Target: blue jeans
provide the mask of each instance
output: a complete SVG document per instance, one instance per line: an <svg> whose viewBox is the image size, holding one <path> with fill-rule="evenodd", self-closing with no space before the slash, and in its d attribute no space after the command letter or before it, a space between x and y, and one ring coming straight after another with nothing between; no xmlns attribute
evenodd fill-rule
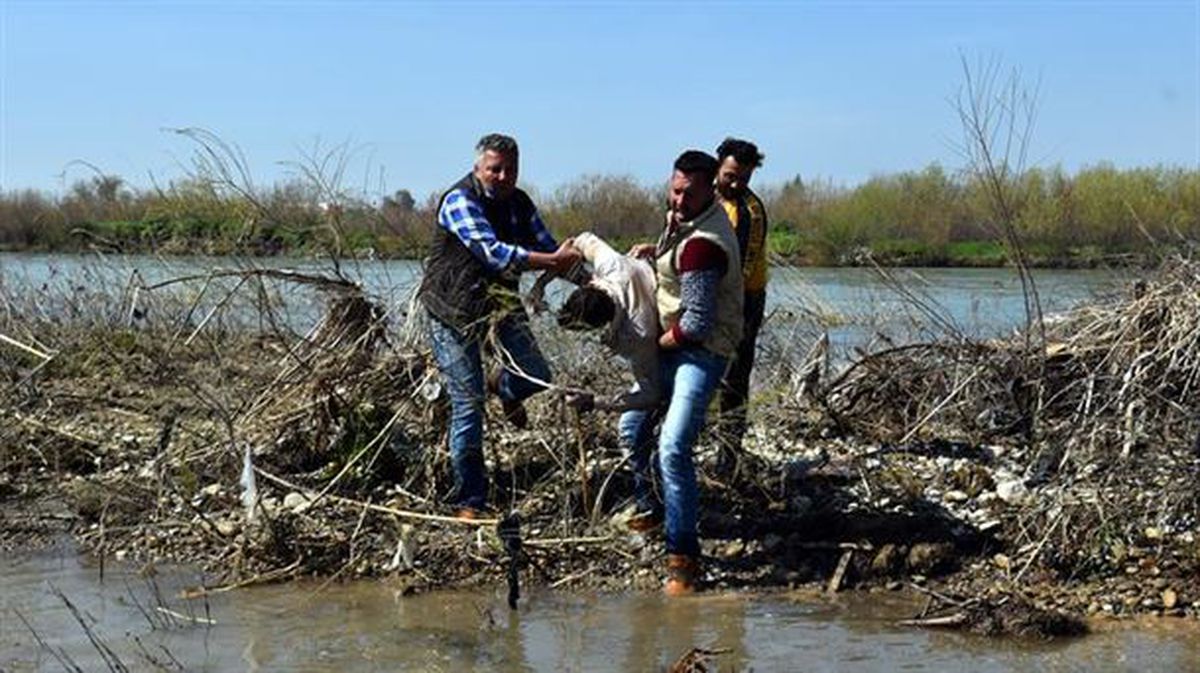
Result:
<svg viewBox="0 0 1200 673"><path fill-rule="evenodd" d="M430 315L430 336L434 355L448 391L451 407L448 441L456 487L455 504L481 509L487 502L487 480L482 448L485 390L480 337L462 332ZM532 377L546 382L550 381L550 372L525 319L510 315L496 325L496 334L500 343L522 371ZM524 400L545 387L517 374L506 367L500 375L498 394L503 400L514 401Z"/></svg>
<svg viewBox="0 0 1200 673"><path fill-rule="evenodd" d="M658 465L665 508L665 532L667 553L698 556L700 552L697 530L698 496L693 451L695 443L704 425L707 408L726 369L727 359L701 348L660 352L664 399L669 401L660 432L658 448ZM646 512L658 510L652 495L650 442L657 413L645 410L631 410L622 414L618 425L621 443L630 453L630 461L634 474L634 491L639 508Z"/></svg>

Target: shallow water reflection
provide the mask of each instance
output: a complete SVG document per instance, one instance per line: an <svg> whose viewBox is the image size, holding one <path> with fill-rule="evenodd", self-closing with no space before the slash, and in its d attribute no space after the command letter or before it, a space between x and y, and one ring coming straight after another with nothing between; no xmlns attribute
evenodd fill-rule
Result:
<svg viewBox="0 0 1200 673"><path fill-rule="evenodd" d="M103 658L51 587L56 588L79 608L86 624L132 670L177 670L171 658L190 671L637 671L660 670L693 646L732 649L715 660L720 670L791 671L1014 671L1195 671L1200 665L1200 638L1192 622L1175 629L1114 629L1081 639L1050 643L992 640L958 634L920 631L896 626L895 621L913 614L914 605L895 594L841 595L833 600L817 597L714 595L670 602L656 595L584 595L534 590L517 613L507 610L502 592L450 592L402 597L387 580L329 585L302 583L250 588L213 596L206 602L179 599L178 589L203 579L183 570L163 571L150 581L128 570L108 567L101 583L98 568L65 549L19 558L4 558L0 576L0 671L60 671L65 659L85 670L107 670ZM22 619L26 620L45 644L40 645Z"/></svg>

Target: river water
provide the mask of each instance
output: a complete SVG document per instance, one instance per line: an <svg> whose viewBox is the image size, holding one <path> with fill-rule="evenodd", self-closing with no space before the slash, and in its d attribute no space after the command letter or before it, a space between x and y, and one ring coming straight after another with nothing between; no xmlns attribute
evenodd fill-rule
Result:
<svg viewBox="0 0 1200 673"><path fill-rule="evenodd" d="M804 339L826 330L837 352L864 345L881 332L900 342L950 328L971 336L988 338L1008 334L1025 322L1025 298L1018 275L1010 269L899 269L888 272L899 282L893 283L869 268L774 268L767 292L767 329L792 337L799 328ZM150 285L169 279L193 276L192 280L169 288L195 296L197 317L217 305L227 309L238 304L224 300L231 291L243 301L259 297L253 284L238 285L237 278L205 279L211 271L246 269L253 265L329 275L334 267L329 261L287 258L239 260L232 258L72 255L0 253L0 288L9 293L40 295L45 309L67 311L62 304L70 300L94 306L98 295L124 303L147 302L166 289L132 295L135 284ZM400 322L421 275L420 263L409 260L343 262L338 270L387 307L394 322ZM1036 270L1037 292L1045 314L1063 311L1096 294L1119 286L1128 275L1115 270ZM319 293L300 285L269 281L263 285L280 306L282 322L303 334L321 317L325 303ZM221 315L228 321L254 325L261 317L258 310L225 310ZM552 307L570 288L559 281L550 285L549 299ZM908 298L895 290L897 286L904 288Z"/></svg>
<svg viewBox="0 0 1200 673"><path fill-rule="evenodd" d="M248 588L188 601L179 596L180 589L204 580L185 571L160 569L152 579L110 563L101 582L99 567L65 548L0 561L0 671L69 671L70 661L85 671L110 670L98 650L99 642L130 670L353 672L357 671L659 671L692 647L730 650L716 659L720 671L1200 671L1200 634L1194 622L1161 621L1149 626L1110 625L1085 638L1054 642L1000 640L898 626L897 621L914 615L920 607L894 593L837 596L716 594L671 601L655 595L585 595L545 590L532 592L515 612L508 609L502 591L401 596L387 580L334 584L298 583ZM62 596L78 610L86 629L73 617Z"/></svg>
<svg viewBox="0 0 1200 673"><path fill-rule="evenodd" d="M243 671L660 671L693 646L730 649L714 661L721 671L959 671L1200 671L1200 637L1193 623L1164 622L1150 628L1107 628L1087 638L1053 643L1006 641L899 627L896 621L913 615L919 607L896 594L842 595L837 597L713 595L669 602L656 595L586 595L545 590L531 592L517 612L509 611L500 592L450 593L401 597L387 580L330 585L298 584L246 588L188 602L179 590L205 581L186 569L161 569L152 579L111 563L102 569L67 546L30 555L0 555L0 672L114 670L115 659L131 670ZM772 329L785 334L793 323L814 323L843 349L861 346L881 331L914 337L935 329L934 320L870 269L774 269L768 300ZM237 265L227 259L0 254L0 287L9 298L26 297L53 313L55 297L101 295L139 301L130 291L133 273L145 284ZM1017 276L1008 269L924 269L897 271L907 291L966 334L987 337L1009 333L1024 322L1024 296ZM1037 278L1043 309L1050 314L1121 285L1123 275L1107 271L1038 271ZM344 270L399 315L420 275L419 264L403 261L354 263ZM320 316L320 297L293 287L273 287L298 331ZM323 273L330 264L313 261L267 260L269 265ZM206 301L217 303L222 295L214 290Z"/></svg>

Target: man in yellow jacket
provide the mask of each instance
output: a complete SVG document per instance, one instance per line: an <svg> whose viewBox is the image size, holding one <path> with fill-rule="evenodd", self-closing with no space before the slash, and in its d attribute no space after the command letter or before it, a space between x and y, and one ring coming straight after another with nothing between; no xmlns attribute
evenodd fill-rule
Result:
<svg viewBox="0 0 1200 673"><path fill-rule="evenodd" d="M718 472L732 474L737 466L742 439L747 427L747 406L750 376L753 365L758 332L763 320L767 279L767 214L761 199L748 187L755 169L761 166L764 157L755 144L742 139L726 138L718 147L716 153L719 165L715 186L738 240L744 291L744 325L742 337L720 388L721 451L718 461Z"/></svg>

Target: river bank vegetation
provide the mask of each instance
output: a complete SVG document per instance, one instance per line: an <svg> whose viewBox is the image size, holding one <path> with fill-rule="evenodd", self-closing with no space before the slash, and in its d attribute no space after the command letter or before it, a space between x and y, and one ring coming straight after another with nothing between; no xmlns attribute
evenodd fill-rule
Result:
<svg viewBox="0 0 1200 673"><path fill-rule="evenodd" d="M230 188L231 181L194 178L151 189L136 189L117 176L98 174L57 195L28 189L0 193L0 249L38 251L107 251L223 255L332 254L338 256L420 257L428 245L437 194L421 200L404 189L378 200L339 192L310 179L253 191ZM777 262L810 265L856 265L868 259L887 265L936 266L1000 266L1011 262L986 184L977 174L954 174L935 164L925 169L875 177L852 188L798 177L784 184L759 186L771 216L770 248ZM1166 166L1125 169L1100 164L1070 174L1060 168L1028 169L1005 180L1028 265L1051 267L1146 264L1200 236L1200 171ZM620 176L591 175L536 197L547 223L560 238L590 229L620 245L653 237L659 228L663 189Z"/></svg>
<svg viewBox="0 0 1200 673"><path fill-rule="evenodd" d="M624 527L631 486L610 415L576 415L556 389L533 398L527 431L503 425L496 400L490 400L486 451L496 518L461 521L450 516L451 473L444 435L448 405L429 352L419 311L384 305L334 269L302 273L257 267L247 259L228 269L146 285L134 273L123 287L60 277L37 287L3 286L0 343L0 545L22 548L67 531L92 555L140 563L182 560L214 573L204 592L301 577L379 577L406 592L474 585L520 586L654 592L661 582L662 542ZM913 624L966 627L984 633L1053 635L1079 632L1082 617L1151 614L1197 617L1200 598L1193 580L1200 567L1196 384L1200 379L1200 264L1174 258L1140 281L1047 323L1036 319L1007 339L981 340L962 334L936 304L888 274L895 290L928 320L923 340L902 344L882 333L843 367L831 362L823 322L805 314L772 316L760 340L750 438L736 471L717 469L714 419L698 445L705 589L910 591L928 595L934 608ZM607 393L625 385L600 343L556 330L552 316L540 316L532 324L560 383ZM293 324L294 303L306 296L324 306L323 316Z"/></svg>

